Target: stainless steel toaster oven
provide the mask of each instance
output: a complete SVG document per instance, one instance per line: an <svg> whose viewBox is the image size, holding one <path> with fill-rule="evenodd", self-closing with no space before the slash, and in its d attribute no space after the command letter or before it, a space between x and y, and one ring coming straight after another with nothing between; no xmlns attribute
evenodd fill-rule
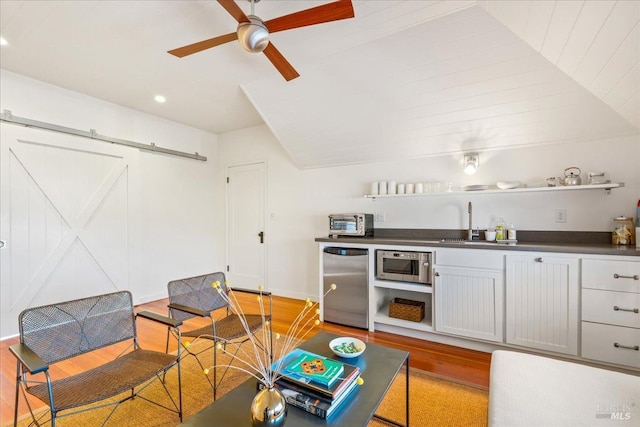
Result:
<svg viewBox="0 0 640 427"><path fill-rule="evenodd" d="M333 214L329 215L329 236L337 237L338 236L351 236L368 237L373 236L374 226L374 218L372 214L354 213L346 213L344 214Z"/></svg>

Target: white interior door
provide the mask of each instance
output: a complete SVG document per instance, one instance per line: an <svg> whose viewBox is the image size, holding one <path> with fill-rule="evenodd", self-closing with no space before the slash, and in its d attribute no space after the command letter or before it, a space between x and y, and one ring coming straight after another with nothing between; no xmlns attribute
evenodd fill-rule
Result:
<svg viewBox="0 0 640 427"><path fill-rule="evenodd" d="M253 163L248 165L230 166L227 171L227 277L231 285L245 288L254 289L259 285L263 285L268 288L265 277L266 240L268 236L265 231L265 163Z"/></svg>
<svg viewBox="0 0 640 427"><path fill-rule="evenodd" d="M29 307L119 290L128 288L127 232L128 202L128 163L124 150L72 136L6 124L1 124L0 130L0 240L6 240L6 248L0 250L1 326L0 335L4 337L17 333L17 319L20 312Z"/></svg>

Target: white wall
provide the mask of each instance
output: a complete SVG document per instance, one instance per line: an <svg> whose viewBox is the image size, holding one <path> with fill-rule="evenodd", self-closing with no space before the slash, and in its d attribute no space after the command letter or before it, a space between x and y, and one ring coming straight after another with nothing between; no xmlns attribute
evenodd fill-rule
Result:
<svg viewBox="0 0 640 427"><path fill-rule="evenodd" d="M387 228L466 228L466 202L474 202L474 225L485 227L495 216L502 216L522 230L586 230L609 231L614 215L633 215L640 192L640 141L637 136L562 145L554 145L481 153L480 171L471 178L463 174L459 155L307 170L298 170L266 126L259 126L217 136L30 79L3 70L0 74L0 110L12 110L13 115L80 129L95 129L101 134L201 154L210 158L204 162L126 149L135 160L130 165L127 267L129 273L122 287L132 290L136 303L165 297L167 280L223 269L224 265L224 166L263 160L267 162L267 285L274 293L294 297L317 296L318 252L313 238L327 234L327 215L336 212L382 212L387 220L375 226ZM390 180L405 182L443 180L460 184L492 184L500 180L519 180L526 183L543 182L546 177L562 175L564 168L577 165L584 171L603 170L614 180L626 182L626 186L607 195L599 191L504 195L482 195L474 193L457 196L369 200L362 197L369 189L371 181ZM0 254L1 288L6 288L6 248ZM554 223L554 209L567 209L567 224ZM105 143L81 139L91 148ZM14 334L2 328L2 336Z"/></svg>
<svg viewBox="0 0 640 427"><path fill-rule="evenodd" d="M221 164L234 164L262 160L267 161L267 284L273 293L298 297L317 295L318 253L314 237L327 235L328 214L338 212L384 213L387 221L375 223L378 228L444 228L463 229L467 227L467 201L474 203L474 226L485 228L498 217L514 223L516 228L530 230L609 231L614 216L623 215L634 216L636 204L640 198L640 136L583 142L578 144L551 145L481 153L479 170L473 177L463 174L460 155L455 155L316 169L298 170L266 125L219 135ZM450 181L457 185L490 184L505 180L518 180L524 183L543 183L546 177L564 175L564 169L571 166L581 167L585 183L587 171L603 171L614 181L625 182L625 187L613 190L609 196L602 190L486 195L470 192L466 194L434 197L371 200L362 198L369 190L371 181L392 180L399 182ZM567 223L555 223L555 209L567 209Z"/></svg>
<svg viewBox="0 0 640 427"><path fill-rule="evenodd" d="M11 110L13 115L82 130L96 129L99 134L143 143L154 143L158 146L191 153L196 152L209 158L206 162L185 158L152 153L47 131L37 131L9 124L1 124L13 134L37 135L38 143L55 145L58 140L76 152L112 152L114 156L121 156L127 163L127 184L118 191L126 191L127 198L121 208L127 211L124 257L111 257L109 263L117 258L124 266L125 275L111 275L105 283L116 289L130 289L136 303L167 297L166 283L170 280L223 269L224 262L224 210L219 209L224 202L223 174L218 166L218 144L216 135L182 125L1 70L0 77L0 110ZM17 333L17 314L27 306L45 303L41 297L67 299L66 288L85 293L92 293L92 279L78 273L91 270L73 265L80 257L68 262L64 270L58 265L38 289L26 289L34 284L27 279L20 283L12 283L17 269L24 269L27 274L21 276L37 276L39 265L29 265L32 260L11 258L11 248L20 243L11 241L11 225L25 218L8 218L10 195L2 193L0 198L2 218L0 222L0 238L10 241L8 247L0 252L1 285L3 292L1 337ZM9 150L8 146L17 142L1 140L0 157L2 165L17 165L18 154ZM0 175L4 190L9 189L10 168L3 166ZM56 183L59 193L70 192L76 186L71 182ZM47 162L48 158L34 159L38 154L38 147L29 150L30 161ZM34 228L29 238L35 241L44 236L32 235L43 232ZM25 301L25 291L33 296ZM103 276L109 274L109 268L104 268ZM101 290L102 283L93 287Z"/></svg>

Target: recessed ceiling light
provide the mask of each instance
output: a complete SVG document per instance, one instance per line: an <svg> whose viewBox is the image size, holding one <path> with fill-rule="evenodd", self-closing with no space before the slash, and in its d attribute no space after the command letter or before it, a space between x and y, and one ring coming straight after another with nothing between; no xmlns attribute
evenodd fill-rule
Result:
<svg viewBox="0 0 640 427"><path fill-rule="evenodd" d="M6 39L2 37L0 37L0 45L5 46L3 45L8 45L8 43Z"/></svg>
<svg viewBox="0 0 640 427"><path fill-rule="evenodd" d="M166 98L164 96L160 95L156 95L154 98L156 102L161 103L162 103L166 102Z"/></svg>

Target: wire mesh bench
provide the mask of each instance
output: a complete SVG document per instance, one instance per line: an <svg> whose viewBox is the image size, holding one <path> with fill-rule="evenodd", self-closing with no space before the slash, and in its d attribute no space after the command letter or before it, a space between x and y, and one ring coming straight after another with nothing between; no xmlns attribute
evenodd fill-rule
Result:
<svg viewBox="0 0 640 427"><path fill-rule="evenodd" d="M173 330L180 337L179 327L182 322L149 312L134 313L131 294L127 290L113 293L26 309L19 315L20 343L10 346L10 350L17 359L17 372L14 427L17 423L19 396L21 390L35 424L39 425L48 414L35 415L27 396L32 395L49 405L51 425L55 427L56 419L94 408L80 408L128 392L123 398L94 407L114 406L102 424L104 425L120 404L135 397L144 399L173 412L182 420L182 403L180 363L180 345L176 354L146 350L140 348L136 331L136 317L142 317L165 325ZM53 380L49 371L50 365L122 342L131 342L117 357L101 365L76 374ZM139 393L145 389L156 379L162 381L167 371L173 367L177 368L177 391L172 394L164 383L162 385L172 404L154 402ZM76 408L70 412L59 413Z"/></svg>

